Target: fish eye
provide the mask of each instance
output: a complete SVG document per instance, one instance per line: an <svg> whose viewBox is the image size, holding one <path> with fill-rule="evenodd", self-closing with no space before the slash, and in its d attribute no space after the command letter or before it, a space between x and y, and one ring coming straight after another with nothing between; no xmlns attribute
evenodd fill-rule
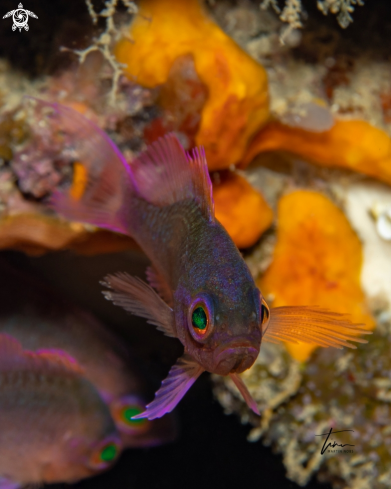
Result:
<svg viewBox="0 0 391 489"><path fill-rule="evenodd" d="M201 342L207 338L210 334L212 330L212 318L211 309L205 298L197 298L192 304L189 310L188 322L188 326L191 334L196 341Z"/></svg>
<svg viewBox="0 0 391 489"><path fill-rule="evenodd" d="M270 316L270 310L265 300L262 297L261 310L261 325L263 326L267 324L269 320Z"/></svg>
<svg viewBox="0 0 391 489"><path fill-rule="evenodd" d="M148 429L149 423L148 419L144 418L140 419L133 419L131 418L145 411L145 405L141 402L131 396L112 402L111 410L113 418L119 430L125 432L132 434L138 432L142 432Z"/></svg>
<svg viewBox="0 0 391 489"><path fill-rule="evenodd" d="M116 438L112 437L111 439L107 439L96 448L92 454L90 460L90 465L93 469L98 470L102 470L110 466L118 457L121 451L121 446L119 442Z"/></svg>
<svg viewBox="0 0 391 489"><path fill-rule="evenodd" d="M118 449L114 442L103 447L100 452L100 457L101 461L106 462L112 462L116 458L118 454Z"/></svg>

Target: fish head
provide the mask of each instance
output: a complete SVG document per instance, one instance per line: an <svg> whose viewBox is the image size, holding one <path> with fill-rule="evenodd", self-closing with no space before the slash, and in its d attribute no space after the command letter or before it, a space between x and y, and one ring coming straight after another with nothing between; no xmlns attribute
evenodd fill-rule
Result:
<svg viewBox="0 0 391 489"><path fill-rule="evenodd" d="M76 409L70 411L67 417L66 429L63 434L60 443L56 443L57 453L49 458L50 462L45 465L44 481L49 483L58 481L75 482L81 479L95 475L111 467L117 460L123 448L122 442L109 408L89 381L83 378L79 378L71 385L70 394L75 400Z"/></svg>
<svg viewBox="0 0 391 489"><path fill-rule="evenodd" d="M149 420L147 418L135 419L131 419L135 416L145 411L146 402L137 395L126 395L114 400L110 404L110 408L112 415L114 421L120 434L121 440L124 447L148 447L158 445L175 440L176 430L175 422L172 416L165 417L161 419Z"/></svg>
<svg viewBox="0 0 391 489"><path fill-rule="evenodd" d="M185 351L198 361L205 370L221 375L227 375L231 373L240 373L251 367L258 356L261 344L263 330L267 323L269 315L269 310L253 280L244 262L243 267L234 274L228 266L228 273L222 267L218 267L205 276L204 280L195 280L192 285L187 284L174 295L178 300L175 311L177 324L183 325L178 328L178 336L185 347Z"/></svg>
<svg viewBox="0 0 391 489"><path fill-rule="evenodd" d="M55 447L51 446L46 456L43 454L41 458L46 460L42 465L41 477L43 482L50 483L62 482L73 483L85 478L92 476L111 467L118 457L121 452L122 448L121 440L117 434L109 435L104 437L98 441L90 439L82 434L71 431L65 432L61 443L57 443Z"/></svg>
<svg viewBox="0 0 391 489"><path fill-rule="evenodd" d="M117 460L122 450L122 444L120 436L116 434L113 434L105 437L97 443L90 447L91 449L88 457L86 460L85 467L93 473L104 471L111 467Z"/></svg>

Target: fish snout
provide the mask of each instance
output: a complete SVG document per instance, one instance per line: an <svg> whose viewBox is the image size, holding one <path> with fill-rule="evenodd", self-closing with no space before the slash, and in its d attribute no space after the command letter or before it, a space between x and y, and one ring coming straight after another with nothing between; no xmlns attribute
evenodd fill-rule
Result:
<svg viewBox="0 0 391 489"><path fill-rule="evenodd" d="M215 360L215 364L214 373L225 376L231 373L241 373L251 367L255 361L259 353L259 348L254 347L254 345L248 342L241 342L243 343L232 344L220 347L216 351L214 356Z"/></svg>

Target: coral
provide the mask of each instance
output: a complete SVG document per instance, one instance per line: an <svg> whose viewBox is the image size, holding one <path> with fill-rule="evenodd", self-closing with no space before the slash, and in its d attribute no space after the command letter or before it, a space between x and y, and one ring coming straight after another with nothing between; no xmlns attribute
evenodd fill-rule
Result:
<svg viewBox="0 0 391 489"><path fill-rule="evenodd" d="M215 181L213 185L213 196L215 204L215 210L216 216L219 221L225 228L235 243L240 248L246 248L252 246L259 238L267 228L269 228L273 220L273 213L261 194L251 186L245 178L237 173L232 172L220 176L219 181Z"/></svg>
<svg viewBox="0 0 391 489"><path fill-rule="evenodd" d="M284 43L284 39L286 39L293 30L298 29L303 27L301 19L302 7L301 0L287 0L282 11L281 11L276 0L264 0L261 5L261 9L266 9L271 5L275 12L279 14L279 17L281 21L288 23L288 25L283 31L280 38L281 42Z"/></svg>
<svg viewBox="0 0 391 489"><path fill-rule="evenodd" d="M273 297L273 306L311 305L318 306L340 313L349 313L354 322L364 323L368 329L374 328L374 322L366 307L364 296L360 284L360 275L362 264L362 250L360 242L343 213L326 197L316 192L304 190L292 192L281 199L278 208L277 242L272 263L259 281L259 285L264 295ZM293 357L301 361L306 360L314 349L313 345L301 344L297 345L286 344Z"/></svg>
<svg viewBox="0 0 391 489"><path fill-rule="evenodd" d="M259 153L269 151L286 151L307 159L320 166L344 168L365 174L391 184L391 140L388 134L363 120L349 120L337 119L329 131L315 132L282 124L278 122L272 122L257 135L250 145L240 167L245 167Z"/></svg>
<svg viewBox="0 0 391 489"><path fill-rule="evenodd" d="M148 120L148 115L153 98L149 91L129 83L126 78L121 79L121 91L116 108L108 109L107 90L102 90L96 78L101 69L102 61L91 54L83 65L42 81L38 86L23 79L16 83L16 74L7 66L0 63L0 84L5 99L1 99L0 132L0 226L1 232L0 249L17 249L33 255L41 254L48 250L71 249L83 254L105 253L134 248L135 242L129 238L76 223L67 223L55 217L53 211L47 208L47 201L54 189L68 185L77 175L77 163L74 159L72 141L66 140L60 128L47 122L31 101L22 98L25 92L42 97L37 89L44 91L47 99L61 100L108 130L121 146L126 141L125 153L131 158L133 154L129 148L140 149L143 144L143 132ZM132 130L126 130L130 125Z"/></svg>
<svg viewBox="0 0 391 489"><path fill-rule="evenodd" d="M193 56L196 73L207 88L208 96L202 111L200 126L195 139L197 144L204 146L209 164L211 170L227 168L241 159L249 140L259 128L263 126L269 115L267 82L265 70L236 44L207 16L198 0L142 0L139 5L139 13L131 24L130 35L133 41L122 39L114 49L118 61L126 65L125 74L142 85L148 87L155 87L166 82L173 63L179 56L188 55Z"/></svg>
<svg viewBox="0 0 391 489"><path fill-rule="evenodd" d="M250 441L262 440L263 444L270 445L282 455L288 478L304 486L316 472L320 480L330 482L335 489L349 488L354 489L366 488L377 489L391 488L389 456L391 448L390 425L391 421L390 392L391 358L390 353L391 325L390 316L385 322L379 321L379 326L367 345L360 345L356 351L320 349L315 352L308 364L300 366L278 345L262 344L260 355L253 367L242 375L262 414L260 419L251 415L250 420L254 427L249 436ZM215 393L227 413L238 412L243 422L249 421L248 411L228 379L214 376ZM349 430L353 431L332 435L330 441L355 446L343 448L351 449L352 453L335 453L329 448L322 456L321 449L326 437L315 436L327 432L331 429L335 431Z"/></svg>
<svg viewBox="0 0 391 489"><path fill-rule="evenodd" d="M351 14L354 10L354 5L364 6L364 0L318 0L317 4L319 9L326 15L330 12L337 15L337 19L339 23L342 28L346 28L353 20Z"/></svg>
<svg viewBox="0 0 391 489"><path fill-rule="evenodd" d="M112 70L112 87L109 93L109 99L112 104L115 102L119 79L122 73L122 66L116 60L111 50L111 46L115 40L118 33L113 20L114 14L117 8L118 0L106 0L104 9L97 13L94 8L92 0L86 0L88 11L95 26L98 22L99 18L104 18L106 24L104 30L98 38L93 41L92 45L82 50L72 50L78 57L80 63L84 63L87 56L92 52L97 51L101 53L103 57L108 63ZM133 14L137 13L137 7L135 3L129 0L122 0L129 14Z"/></svg>
<svg viewBox="0 0 391 489"><path fill-rule="evenodd" d="M281 39L283 40L290 31L303 27L301 19L303 11L301 0L286 0L282 12L279 6L277 0L264 0L261 4L261 8L265 9L271 6L279 16L280 20L289 24L282 34ZM337 21L342 28L346 28L353 20L351 14L354 10L355 5L364 6L364 0L317 0L317 7L325 16L330 12L337 15Z"/></svg>

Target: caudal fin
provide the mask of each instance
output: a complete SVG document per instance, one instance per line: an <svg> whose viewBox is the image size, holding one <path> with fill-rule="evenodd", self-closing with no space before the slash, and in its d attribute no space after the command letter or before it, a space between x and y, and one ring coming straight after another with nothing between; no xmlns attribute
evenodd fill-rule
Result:
<svg viewBox="0 0 391 489"><path fill-rule="evenodd" d="M56 191L52 196L52 204L57 213L68 219L91 224L125 234L129 234L126 211L130 199L135 186L130 169L123 155L106 133L75 110L56 103L52 104L39 100L33 99L40 118L46 122L50 130L52 145L61 147L61 156L73 161L74 170L73 183L67 191Z"/></svg>
<svg viewBox="0 0 391 489"><path fill-rule="evenodd" d="M214 208L212 194L212 188L205 156L203 149L194 149L192 154L186 153L174 134L169 134L155 142L129 166L121 152L104 131L73 109L57 104L51 104L38 100L34 100L37 110L47 119L54 147L61 147L61 156L70 159L74 166L73 183L68 190L55 192L52 197L52 203L55 210L68 219L91 224L132 236L132 200L134 195L156 206L170 205L182 200L193 199L200 208L204 216L210 221L214 221Z"/></svg>

